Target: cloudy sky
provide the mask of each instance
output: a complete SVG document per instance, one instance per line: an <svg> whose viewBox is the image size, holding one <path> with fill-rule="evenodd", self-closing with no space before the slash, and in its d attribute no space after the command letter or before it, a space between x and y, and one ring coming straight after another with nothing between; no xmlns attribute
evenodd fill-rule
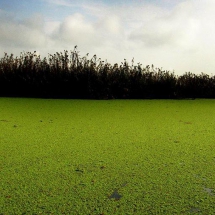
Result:
<svg viewBox="0 0 215 215"><path fill-rule="evenodd" d="M157 67L172 71L179 75L189 71L198 74L202 72L211 75L215 75L215 12L215 0L102 0L0 0L0 57L3 57L4 52L11 53L19 56L20 52L25 51L36 51L44 57L51 53L59 52L65 49L71 51L76 44L81 58L88 53L90 58L95 54L103 60L107 60L111 64L123 62L125 58L130 63L134 57L134 65L139 62L144 66L153 64Z"/></svg>

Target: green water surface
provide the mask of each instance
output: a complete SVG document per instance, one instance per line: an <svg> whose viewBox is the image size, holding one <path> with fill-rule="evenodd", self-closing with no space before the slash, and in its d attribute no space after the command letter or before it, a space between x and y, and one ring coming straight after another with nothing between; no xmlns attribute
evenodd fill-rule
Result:
<svg viewBox="0 0 215 215"><path fill-rule="evenodd" d="M1 185L0 208L0 214L6 215L17 214L111 214L205 214L215 214L215 100L84 100L68 100L0 98L0 181Z"/></svg>

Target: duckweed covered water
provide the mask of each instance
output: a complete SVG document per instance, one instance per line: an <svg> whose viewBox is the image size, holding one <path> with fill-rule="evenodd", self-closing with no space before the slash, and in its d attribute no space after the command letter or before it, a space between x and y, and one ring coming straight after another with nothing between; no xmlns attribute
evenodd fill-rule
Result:
<svg viewBox="0 0 215 215"><path fill-rule="evenodd" d="M56 100L5 98L0 98L0 109L1 191L0 214L155 214L215 214L215 100L109 100L105 101L83 100Z"/></svg>

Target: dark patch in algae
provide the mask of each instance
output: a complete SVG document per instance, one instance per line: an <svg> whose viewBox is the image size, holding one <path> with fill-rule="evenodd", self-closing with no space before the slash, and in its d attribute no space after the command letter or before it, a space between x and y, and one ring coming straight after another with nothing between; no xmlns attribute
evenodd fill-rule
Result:
<svg viewBox="0 0 215 215"><path fill-rule="evenodd" d="M198 213L202 211L198 208L194 207L193 207L188 211L191 213Z"/></svg>
<svg viewBox="0 0 215 215"><path fill-rule="evenodd" d="M116 200L120 200L122 197L123 196L119 194L117 190L113 190L115 191L109 196L110 199L113 198Z"/></svg>

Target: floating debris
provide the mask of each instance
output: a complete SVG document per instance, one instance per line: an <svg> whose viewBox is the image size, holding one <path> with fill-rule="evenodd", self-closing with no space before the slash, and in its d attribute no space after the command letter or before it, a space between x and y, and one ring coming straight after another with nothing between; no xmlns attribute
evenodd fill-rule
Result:
<svg viewBox="0 0 215 215"><path fill-rule="evenodd" d="M126 182L122 184L121 187L125 187L128 183Z"/></svg>
<svg viewBox="0 0 215 215"><path fill-rule="evenodd" d="M80 169L76 169L75 171L81 173L85 172L84 171Z"/></svg>
<svg viewBox="0 0 215 215"><path fill-rule="evenodd" d="M185 124L191 124L193 123L189 121L185 121L179 120L179 122L181 122Z"/></svg>
<svg viewBox="0 0 215 215"><path fill-rule="evenodd" d="M184 122L184 124L192 124L192 122Z"/></svg>
<svg viewBox="0 0 215 215"><path fill-rule="evenodd" d="M0 121L5 122L10 122L8 120L2 119Z"/></svg>
<svg viewBox="0 0 215 215"><path fill-rule="evenodd" d="M83 182L79 183L79 185L85 187L87 185Z"/></svg>
<svg viewBox="0 0 215 215"><path fill-rule="evenodd" d="M174 143L179 143L181 141L175 140Z"/></svg>

